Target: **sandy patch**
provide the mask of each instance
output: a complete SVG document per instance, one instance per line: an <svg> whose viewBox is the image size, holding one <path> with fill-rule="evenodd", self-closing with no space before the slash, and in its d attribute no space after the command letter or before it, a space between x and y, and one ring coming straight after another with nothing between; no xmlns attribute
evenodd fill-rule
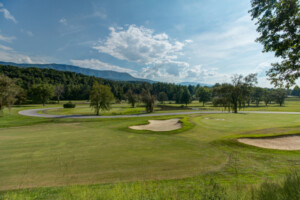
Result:
<svg viewBox="0 0 300 200"><path fill-rule="evenodd" d="M285 150L300 150L300 136L296 135L292 135L294 136L288 136L263 138L241 138L237 140L242 143L259 147L264 148L272 149Z"/></svg>
<svg viewBox="0 0 300 200"><path fill-rule="evenodd" d="M143 130L160 131L169 131L179 129L182 127L182 123L178 121L181 119L175 118L175 119L163 120L148 120L149 122L150 123L146 125L130 126L129 128L137 130Z"/></svg>

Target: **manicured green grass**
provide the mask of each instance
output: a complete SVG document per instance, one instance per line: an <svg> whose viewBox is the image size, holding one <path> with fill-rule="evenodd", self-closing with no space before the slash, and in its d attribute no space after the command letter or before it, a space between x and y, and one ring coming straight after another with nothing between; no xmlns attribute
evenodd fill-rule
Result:
<svg viewBox="0 0 300 200"><path fill-rule="evenodd" d="M112 104L111 110L107 111L101 111L100 114L105 116L112 115L120 115L139 114L146 113L144 107L136 107L132 108L128 105L130 104ZM66 108L61 108L50 110L49 109L46 113L48 114L63 115L95 115L94 110L88 106L83 107L77 106L76 108L72 108L64 109Z"/></svg>
<svg viewBox="0 0 300 200"><path fill-rule="evenodd" d="M234 171L234 167L238 167L238 171L245 182L259 180L261 176L278 176L289 168L298 166L296 160L300 158L299 152L289 152L265 150L231 142L230 137L249 135L258 133L269 134L275 133L279 130L285 132L300 130L297 126L300 122L299 116L291 115L285 115L239 114L219 114L215 115L196 115L189 117L194 126L187 130L176 134L147 134L132 132L123 129L130 125L145 122L148 118L96 120L87 121L73 120L61 120L57 123L50 123L24 127L5 128L0 130L0 172L0 189L4 190L31 187L79 184L109 183L123 181L169 179L175 179L201 175L214 172L222 175L223 181L232 181L232 175ZM238 159L237 166L231 166L231 160Z"/></svg>
<svg viewBox="0 0 300 200"><path fill-rule="evenodd" d="M249 199L252 187L257 187L264 179L281 180L284 174L292 169L299 170L300 151L284 151L263 149L238 143L235 138L242 137L248 137L269 136L281 134L295 134L300 133L300 117L296 115L244 114L214 114L179 116L185 124L181 130L167 132L135 131L127 128L131 125L147 123L148 119L167 119L173 116L120 119L49 119L21 116L16 114L20 110L25 109L40 108L40 105L31 105L27 107L14 107L10 113L6 110L0 120L0 191L0 199L197 199L221 196L228 199ZM211 178L219 184L210 183ZM47 107L57 107L57 105L47 105Z"/></svg>
<svg viewBox="0 0 300 200"><path fill-rule="evenodd" d="M211 103L206 103L203 108L203 104L197 101L193 101L192 103L188 104L188 108L180 104L176 104L173 102L167 102L164 104L160 104L155 108L154 113L182 112L191 111L193 109L206 110L217 110L224 111L224 108L220 107L213 107ZM290 112L300 112L300 98L288 98L283 106L278 106L280 105L274 103L267 105L266 107L262 101L259 106L252 104L248 107L242 108L241 111L267 111ZM137 106L138 107L132 108L128 103L123 103L121 104L112 104L111 110L107 111L103 111L99 114L104 116L113 115L119 115L140 114L145 114L145 109L142 104ZM47 114L64 115L95 115L94 111L89 107L87 103L83 104L83 102L77 102L77 107L73 109L62 109L62 105L56 107L61 107L57 109L49 110L46 112ZM164 108L159 107L164 105Z"/></svg>

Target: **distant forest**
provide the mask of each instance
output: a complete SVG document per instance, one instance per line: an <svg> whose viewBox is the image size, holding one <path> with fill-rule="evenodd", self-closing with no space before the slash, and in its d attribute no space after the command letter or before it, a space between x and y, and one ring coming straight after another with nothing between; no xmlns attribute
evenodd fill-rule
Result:
<svg viewBox="0 0 300 200"><path fill-rule="evenodd" d="M154 83L140 82L118 81L109 80L67 71L59 71L51 69L29 68L22 68L6 65L0 65L0 74L3 74L15 80L16 85L22 88L25 94L27 100L34 99L33 97L30 97L30 89L37 85L45 84L62 87L62 94L59 100L88 100L90 96L90 92L93 85L96 82L102 85L106 85L110 87L116 101L128 100L128 94L133 94L139 96L146 90L147 91L158 99L171 100L181 104L187 104L193 100L198 100L204 103L213 100L216 105L221 104L226 107L223 101L219 102L218 97L222 97L224 102L225 95L230 94L224 90L220 90L223 86L227 86L229 84L215 84L212 88L191 85L187 86L177 85L173 83L168 83L158 82ZM266 100L266 106L269 101L275 101L275 90L271 89L265 89L257 87L249 87L242 96L244 95L243 104L247 103L254 102L258 105L260 101ZM293 90L285 90L284 95L289 95L300 96L300 90L297 85ZM229 88L231 92L235 90ZM54 95L53 100L56 99ZM229 95L228 98L232 98Z"/></svg>
<svg viewBox="0 0 300 200"><path fill-rule="evenodd" d="M110 87L112 92L117 100L126 100L126 93L130 90L136 94L141 94L144 89L150 91L152 95L157 95L161 92L167 93L168 100L174 100L180 103L180 99L175 95L179 91L183 91L187 89L190 92L191 96L195 95L196 90L201 86L184 86L178 85L171 83L164 83L160 82L156 83L139 82L121 81L114 81L81 74L73 72L63 71L59 71L51 69L29 68L22 68L13 66L5 65L0 65L0 73L1 73L11 78L16 80L16 84L26 91L27 91L34 85L42 84L59 85L63 85L64 91L61 100L85 100L89 99L90 91L94 82L96 81L101 84L106 85Z"/></svg>

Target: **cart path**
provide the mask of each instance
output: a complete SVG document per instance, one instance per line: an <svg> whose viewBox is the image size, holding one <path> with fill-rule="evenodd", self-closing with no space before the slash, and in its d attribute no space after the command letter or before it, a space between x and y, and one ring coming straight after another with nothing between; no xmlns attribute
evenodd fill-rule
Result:
<svg viewBox="0 0 300 200"><path fill-rule="evenodd" d="M78 115L59 115L41 114L37 112L41 112L39 111L46 112L52 109L58 109L58 107L54 108L51 108L35 109L18 111L20 115L35 117L52 118L128 118L141 117L162 116L181 115L202 114L229 114L229 112L227 111L197 111L181 112L161 113L140 114L126 115L103 116L98 116ZM238 113L243 113L252 114L250 113L259 114L285 114L300 115L300 112L281 112L261 111L241 111Z"/></svg>

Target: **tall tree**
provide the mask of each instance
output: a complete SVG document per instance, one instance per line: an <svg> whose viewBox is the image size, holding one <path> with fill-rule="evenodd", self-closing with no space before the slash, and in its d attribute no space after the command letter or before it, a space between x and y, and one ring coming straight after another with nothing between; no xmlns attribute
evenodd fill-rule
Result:
<svg viewBox="0 0 300 200"><path fill-rule="evenodd" d="M114 98L113 94L108 86L101 85L97 82L95 82L90 92L90 105L95 111L96 115L99 115L99 111L102 110L110 110L110 105Z"/></svg>
<svg viewBox="0 0 300 200"><path fill-rule="evenodd" d="M266 106L268 106L269 102L270 104L272 100L271 92L269 90L265 89L263 89L263 101L264 101Z"/></svg>
<svg viewBox="0 0 300 200"><path fill-rule="evenodd" d="M137 103L138 99L138 96L134 93L133 92L130 88L127 92L127 96L126 94L129 103L131 104L132 108L134 108L136 103Z"/></svg>
<svg viewBox="0 0 300 200"><path fill-rule="evenodd" d="M282 89L277 89L276 91L275 89L274 95L276 103L277 103L281 106L283 105L287 96L287 94L286 90Z"/></svg>
<svg viewBox="0 0 300 200"><path fill-rule="evenodd" d="M180 86L178 87L177 87L173 96L173 98L177 104L182 103L182 96L184 91L182 87Z"/></svg>
<svg viewBox="0 0 300 200"><path fill-rule="evenodd" d="M20 91L18 86L16 86L14 80L13 80L6 76L0 74L0 111L2 111L5 105L6 106L10 108L15 102L17 100L16 97L19 93L19 91Z"/></svg>
<svg viewBox="0 0 300 200"><path fill-rule="evenodd" d="M33 85L31 89L30 87L29 93L30 97L35 101L33 102L42 103L44 107L46 103L54 94L54 91L53 86L52 86L48 84L40 84L36 85Z"/></svg>
<svg viewBox="0 0 300 200"><path fill-rule="evenodd" d="M232 84L225 83L220 86L215 88L215 91L217 95L214 100L213 103L215 105L223 106L224 108L229 110L229 111L233 110L234 113L237 113L239 108L240 109L246 105L249 89L255 80L254 76L251 74L244 78L242 75L234 75L232 78ZM252 78L249 77L252 76Z"/></svg>
<svg viewBox="0 0 300 200"><path fill-rule="evenodd" d="M158 95L158 100L159 102L160 100L161 104L165 104L163 103L168 100L168 97L166 93L164 92L160 92Z"/></svg>
<svg viewBox="0 0 300 200"><path fill-rule="evenodd" d="M300 31L299 27L300 23L300 11L299 13L300 5L299 0L251 0L252 8L249 12L251 13L253 19L257 20L257 30L260 34L260 37L256 40L264 45L264 52L274 52L276 57L281 58L281 62L272 64L272 68L268 72L268 74L275 86L283 86L284 83L288 87L294 84L296 79L300 76L300 64L299 60L300 56Z"/></svg>
<svg viewBox="0 0 300 200"><path fill-rule="evenodd" d="M185 87L182 94L181 98L181 102L187 105L188 104L191 102L192 98L192 97L187 87Z"/></svg>
<svg viewBox="0 0 300 200"><path fill-rule="evenodd" d="M262 88L258 87L254 87L252 90L251 94L252 98L256 105L257 106L259 106L260 102L261 100L262 102L263 98L264 90Z"/></svg>
<svg viewBox="0 0 300 200"><path fill-rule="evenodd" d="M203 108L205 104L205 103L211 100L212 94L211 90L209 88L203 87L199 87L196 92L196 97L200 98L199 99L199 102L203 102Z"/></svg>
<svg viewBox="0 0 300 200"><path fill-rule="evenodd" d="M55 88L54 93L57 98L58 104L59 104L61 98L63 93L64 93L64 86L60 84L58 85L56 85Z"/></svg>
<svg viewBox="0 0 300 200"><path fill-rule="evenodd" d="M151 95L150 91L147 89L143 89L142 96L142 100L145 105L146 111L148 113L154 112L152 111L154 110L155 96L153 95Z"/></svg>

